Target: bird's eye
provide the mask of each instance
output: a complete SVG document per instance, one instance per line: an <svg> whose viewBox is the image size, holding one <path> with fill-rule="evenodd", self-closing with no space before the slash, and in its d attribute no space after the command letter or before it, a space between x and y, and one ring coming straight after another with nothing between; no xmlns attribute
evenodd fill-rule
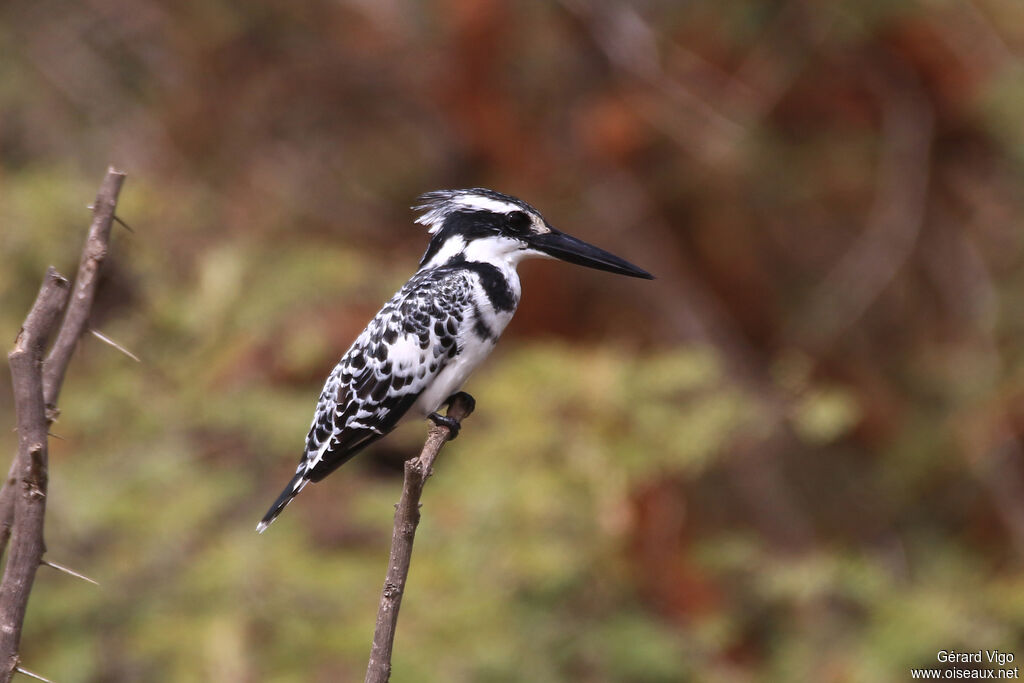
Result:
<svg viewBox="0 0 1024 683"><path fill-rule="evenodd" d="M509 227L513 232L524 233L528 231L532 221L526 213L520 211L516 211L509 214L507 219Z"/></svg>

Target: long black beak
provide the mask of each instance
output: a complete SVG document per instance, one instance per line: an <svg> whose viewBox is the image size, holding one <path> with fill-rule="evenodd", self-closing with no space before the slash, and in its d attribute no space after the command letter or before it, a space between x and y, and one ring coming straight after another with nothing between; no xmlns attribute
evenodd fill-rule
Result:
<svg viewBox="0 0 1024 683"><path fill-rule="evenodd" d="M643 279L655 279L651 274L619 257L567 234L552 229L549 233L531 236L530 245L537 250L560 260L596 269Z"/></svg>

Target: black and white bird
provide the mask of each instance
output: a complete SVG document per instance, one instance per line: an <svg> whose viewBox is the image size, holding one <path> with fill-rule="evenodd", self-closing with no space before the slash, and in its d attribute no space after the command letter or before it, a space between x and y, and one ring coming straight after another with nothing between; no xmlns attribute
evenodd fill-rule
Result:
<svg viewBox="0 0 1024 683"><path fill-rule="evenodd" d="M653 279L649 273L614 255L553 228L536 209L519 199L488 189L444 190L425 193L415 209L423 212L415 221L428 227L432 237L415 274L376 315L331 372L320 395L303 454L295 475L256 528L262 533L309 481L320 481L366 447L391 432L403 417L426 418L453 428L451 438L457 436L457 423L435 412L458 392L473 370L489 354L515 312L522 292L516 266L525 258L551 258L633 277Z"/></svg>

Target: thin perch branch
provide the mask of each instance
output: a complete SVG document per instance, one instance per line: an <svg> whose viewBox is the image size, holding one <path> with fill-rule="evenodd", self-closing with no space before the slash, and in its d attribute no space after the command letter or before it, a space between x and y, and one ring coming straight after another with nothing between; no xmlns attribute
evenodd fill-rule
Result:
<svg viewBox="0 0 1024 683"><path fill-rule="evenodd" d="M426 479L432 474L433 462L450 434L449 428L441 425L436 425L431 428L419 457L406 461L403 490L396 509L389 563L382 592L365 683L385 683L389 680L391 671L391 657L399 610L407 579L416 529L420 519L419 502ZM461 423L473 410L473 404L461 393L455 396L447 411L447 416Z"/></svg>

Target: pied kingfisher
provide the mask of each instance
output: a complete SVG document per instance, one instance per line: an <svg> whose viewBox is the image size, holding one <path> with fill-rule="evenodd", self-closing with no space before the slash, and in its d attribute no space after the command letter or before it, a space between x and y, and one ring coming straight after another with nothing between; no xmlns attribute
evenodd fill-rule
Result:
<svg viewBox="0 0 1024 683"><path fill-rule="evenodd" d="M492 190L480 188L429 192L420 197L418 223L427 226L432 236L416 273L377 314L331 372L320 395L303 454L295 475L256 528L262 533L309 481L320 481L367 446L391 432L402 418L412 415L449 426L455 439L458 423L435 412L452 398L479 363L488 355L515 312L522 291L516 267L525 257L553 258L628 276L653 279L649 273L610 253L556 230L527 202Z"/></svg>

